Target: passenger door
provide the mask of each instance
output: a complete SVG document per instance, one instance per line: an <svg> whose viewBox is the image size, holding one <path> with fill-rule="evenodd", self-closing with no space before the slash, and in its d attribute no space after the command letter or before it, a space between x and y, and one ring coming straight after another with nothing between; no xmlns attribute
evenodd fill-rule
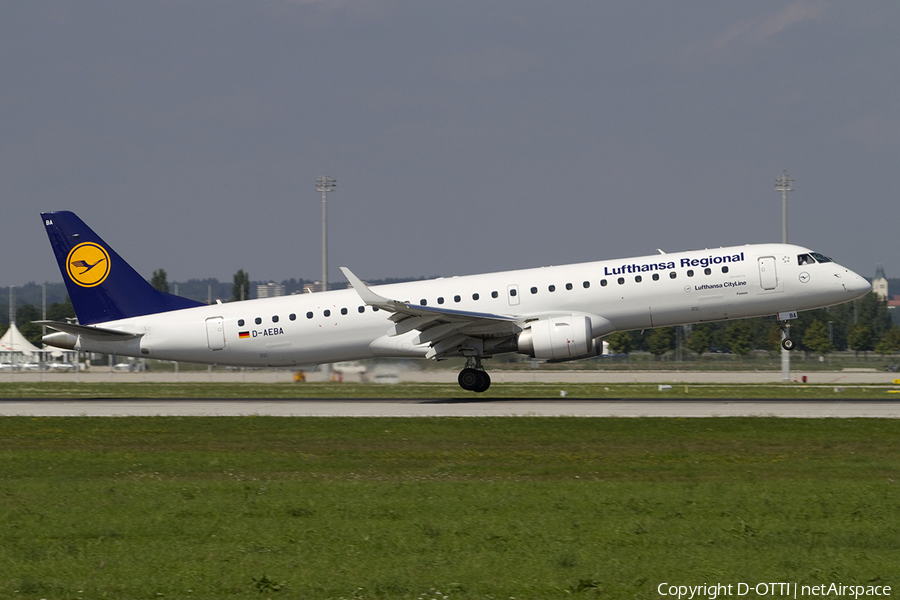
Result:
<svg viewBox="0 0 900 600"><path fill-rule="evenodd" d="M208 341L208 345L211 350L222 350L226 346L224 330L224 319L221 317L212 317L207 319L206 320L206 324Z"/></svg>
<svg viewBox="0 0 900 600"><path fill-rule="evenodd" d="M758 260L760 283L763 290L774 290L777 286L777 278L775 258L773 257L760 257Z"/></svg>

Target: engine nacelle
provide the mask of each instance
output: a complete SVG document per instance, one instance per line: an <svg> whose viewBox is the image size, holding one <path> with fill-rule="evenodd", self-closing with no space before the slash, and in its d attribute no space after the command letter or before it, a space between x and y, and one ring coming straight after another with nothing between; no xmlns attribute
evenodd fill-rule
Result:
<svg viewBox="0 0 900 600"><path fill-rule="evenodd" d="M518 335L518 352L538 359L555 360L564 360L589 354L593 348L591 318L581 315L571 315L545 319L534 322Z"/></svg>
<svg viewBox="0 0 900 600"><path fill-rule="evenodd" d="M63 332L53 332L42 337L42 342L47 345L68 350L75 350L79 340L79 336Z"/></svg>

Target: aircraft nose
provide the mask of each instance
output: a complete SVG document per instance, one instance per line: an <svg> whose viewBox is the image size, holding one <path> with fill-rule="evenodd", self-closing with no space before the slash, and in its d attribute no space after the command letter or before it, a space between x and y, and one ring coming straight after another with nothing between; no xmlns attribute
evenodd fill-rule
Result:
<svg viewBox="0 0 900 600"><path fill-rule="evenodd" d="M871 284L864 278L856 273L847 269L843 284L845 288L849 292L856 298L864 296L870 292L872 288Z"/></svg>

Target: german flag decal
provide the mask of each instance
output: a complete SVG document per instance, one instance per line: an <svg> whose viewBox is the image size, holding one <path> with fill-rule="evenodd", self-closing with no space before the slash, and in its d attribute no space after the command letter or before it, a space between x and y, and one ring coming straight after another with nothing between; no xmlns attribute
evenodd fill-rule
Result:
<svg viewBox="0 0 900 600"><path fill-rule="evenodd" d="M249 331L242 331L244 332L239 332L239 339L249 338L251 336L250 335Z"/></svg>

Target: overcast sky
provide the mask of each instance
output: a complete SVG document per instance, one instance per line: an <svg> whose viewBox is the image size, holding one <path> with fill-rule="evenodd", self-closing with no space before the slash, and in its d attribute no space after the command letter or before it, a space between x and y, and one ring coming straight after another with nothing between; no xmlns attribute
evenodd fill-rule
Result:
<svg viewBox="0 0 900 600"><path fill-rule="evenodd" d="M818 250L870 278L882 262L889 277L900 277L900 5L896 2L591 2L328 0L81 2L1 0L0 8L0 285L62 281L39 217L40 211L73 210L146 277L163 267L172 282L213 276L226 281L241 267L255 280L319 279L321 270L321 196L314 188L318 175L333 175L339 183L328 199L330 280L344 281L337 267L348 266L364 279L461 274L588 261L781 239L781 198L774 181L785 170L796 180L789 196L789 241Z"/></svg>

